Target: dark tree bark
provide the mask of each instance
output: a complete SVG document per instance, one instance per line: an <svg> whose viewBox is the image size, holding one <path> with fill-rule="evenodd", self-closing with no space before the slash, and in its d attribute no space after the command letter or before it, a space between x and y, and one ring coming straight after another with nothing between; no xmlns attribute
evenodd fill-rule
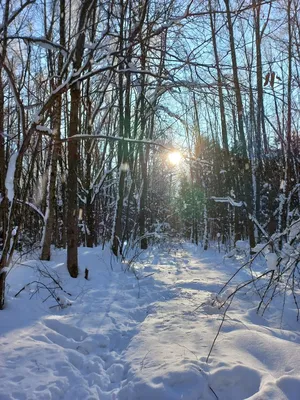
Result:
<svg viewBox="0 0 300 400"><path fill-rule="evenodd" d="M122 238L123 234L122 229L122 221L123 203L125 187L125 179L127 171L125 170L124 165L126 165L128 156L128 146L126 142L118 142L118 187L117 189L118 193L117 197L112 238L112 250L116 257L117 256L122 253ZM119 80L118 84L119 100L119 137L126 137L127 131L125 127L126 120L126 116L124 112L124 73L122 71L126 63L122 62L119 67ZM120 58L124 57L124 52L125 16L126 4L121 0L120 5L120 29L119 46ZM128 88L125 95L129 96ZM130 119L126 122L130 124Z"/></svg>
<svg viewBox="0 0 300 400"><path fill-rule="evenodd" d="M70 91L71 104L70 115L70 123L68 136L70 140L68 142L68 170L67 193L68 222L67 231L67 265L70 276L76 278L78 274L78 213L77 184L77 170L79 162L78 144L78 140L72 140L72 137L80 133L80 119L79 115L81 100L81 92L79 83L72 84ZM94 0L85 0L82 4L79 17L78 30L77 28L78 38L76 43L73 67L75 71L79 71L82 61L84 51L85 37L85 30L87 22Z"/></svg>

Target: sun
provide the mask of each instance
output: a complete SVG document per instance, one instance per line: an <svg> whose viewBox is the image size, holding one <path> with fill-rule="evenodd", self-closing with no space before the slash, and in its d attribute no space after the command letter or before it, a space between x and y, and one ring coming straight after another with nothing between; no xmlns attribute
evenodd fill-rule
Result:
<svg viewBox="0 0 300 400"><path fill-rule="evenodd" d="M182 154L181 156L180 152L176 151L173 151L168 154L168 158L169 162L173 165L177 165L181 162L182 158Z"/></svg>

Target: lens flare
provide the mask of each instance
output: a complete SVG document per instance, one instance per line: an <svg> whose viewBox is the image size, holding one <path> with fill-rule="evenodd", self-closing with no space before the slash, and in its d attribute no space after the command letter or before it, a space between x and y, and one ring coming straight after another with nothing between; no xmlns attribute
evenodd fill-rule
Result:
<svg viewBox="0 0 300 400"><path fill-rule="evenodd" d="M177 151L173 151L168 154L168 158L169 162L173 165L177 165L181 162L182 158L182 155Z"/></svg>

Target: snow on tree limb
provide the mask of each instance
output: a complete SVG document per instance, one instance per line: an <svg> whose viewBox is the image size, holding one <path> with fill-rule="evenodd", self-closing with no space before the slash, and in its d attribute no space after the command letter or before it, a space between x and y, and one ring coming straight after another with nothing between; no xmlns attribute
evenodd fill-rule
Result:
<svg viewBox="0 0 300 400"><path fill-rule="evenodd" d="M16 165L16 159L17 161L18 154L16 151L10 158L8 167L6 175L5 183L5 187L7 191L7 197L10 202L12 202L14 198L14 177Z"/></svg>
<svg viewBox="0 0 300 400"><path fill-rule="evenodd" d="M43 221L45 220L45 216L40 209L39 209L32 203L25 201L25 202L21 200L17 199L16 202L21 204L25 204L32 209L41 217Z"/></svg>
<svg viewBox="0 0 300 400"><path fill-rule="evenodd" d="M210 198L216 202L222 203L226 203L232 205L234 207L246 207L246 203L242 201L237 202L229 196L223 197L217 197L213 196Z"/></svg>
<svg viewBox="0 0 300 400"><path fill-rule="evenodd" d="M68 53L67 49L60 45L60 44L53 42L49 40L44 37L23 36L8 36L8 39L20 39L24 41L28 46L32 43L37 45L47 50L56 50L60 51L63 56L65 57L69 54Z"/></svg>

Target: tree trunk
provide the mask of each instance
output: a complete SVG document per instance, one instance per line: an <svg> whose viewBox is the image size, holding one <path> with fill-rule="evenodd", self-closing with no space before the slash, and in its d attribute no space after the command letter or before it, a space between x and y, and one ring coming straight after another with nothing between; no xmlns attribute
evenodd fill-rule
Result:
<svg viewBox="0 0 300 400"><path fill-rule="evenodd" d="M4 137L3 135L4 131L4 95L3 91L2 70L0 65L0 172L1 170L0 177L0 250L4 245L7 227L8 209L8 201L7 201L5 184L6 168L5 152Z"/></svg>
<svg viewBox="0 0 300 400"><path fill-rule="evenodd" d="M80 120L79 116L81 100L80 84L77 82L71 86L70 93L71 100L70 119L69 133L68 136L70 140L68 142L68 170L67 193L67 205L68 209L67 214L68 218L67 237L67 265L70 276L76 278L78 274L78 210L77 187L77 170L79 162L78 145L77 140L72 140L72 136L79 134L80 126ZM91 10L91 6L94 1L92 0L85 0L82 5L79 18L78 31L78 37L75 49L74 61L73 66L75 71L79 71L81 66L85 42L85 30L87 23L88 14Z"/></svg>
<svg viewBox="0 0 300 400"><path fill-rule="evenodd" d="M112 250L116 257L117 256L122 253L122 238L123 234L122 229L122 220L123 204L125 185L126 168L124 168L127 162L127 143L118 142L118 174L117 199L115 209L114 225L112 235ZM126 116L124 113L124 97L123 90L124 92L123 72L119 72L119 89L118 87L119 95L119 136L122 137L126 136L125 120ZM119 44L120 50L120 56L123 56L124 37L123 39L124 32L125 6L122 0L120 4L121 9L120 16L120 40ZM124 69L124 61L120 65L120 70ZM128 87L126 93L128 97Z"/></svg>
<svg viewBox="0 0 300 400"><path fill-rule="evenodd" d="M78 254L77 250L78 244L78 212L77 189L77 177L78 155L78 149L77 140L70 140L68 143L68 168L67 191L67 259L67 266L71 277L76 278L78 274ZM80 95L80 90L75 83L71 88L71 104L70 119L69 138L78 134L79 129L79 108L81 96Z"/></svg>
<svg viewBox="0 0 300 400"><path fill-rule="evenodd" d="M58 141L60 136L59 132L60 130L60 121L61 101L59 100L56 105L57 105L55 112L55 120L54 127L55 133L53 142L52 157L50 166L51 170L50 175L50 181L48 186L47 203L46 207L45 220L44 233L42 243L42 250L40 259L49 261L51 257L51 242L54 224L54 212L56 201L56 190L57 168L57 162L58 154L60 150L60 145Z"/></svg>
<svg viewBox="0 0 300 400"><path fill-rule="evenodd" d="M229 152L228 139L226 122L226 118L223 93L222 87L223 83L220 65L219 63L219 59L217 45L215 30L215 23L212 12L211 7L211 0L209 0L210 14L210 20L213 46L215 59L217 72L218 86L218 93L220 108L221 123L222 135L222 142L224 150L225 150L226 158L229 156Z"/></svg>
<svg viewBox="0 0 300 400"><path fill-rule="evenodd" d="M229 34L230 45L233 77L235 92L237 112L238 115L237 120L238 118L239 137L241 144L241 150L240 154L241 160L243 164L244 174L244 190L246 202L247 204L248 212L252 214L252 205L253 201L252 194L252 180L250 164L250 160L248 159L246 137L245 137L243 117L243 106L241 93L238 74L237 60L236 55L234 35L233 27L231 18L230 1L228 0L224 0L226 11ZM255 241L253 221L247 216L248 233L249 237L250 246L253 247L255 246Z"/></svg>

